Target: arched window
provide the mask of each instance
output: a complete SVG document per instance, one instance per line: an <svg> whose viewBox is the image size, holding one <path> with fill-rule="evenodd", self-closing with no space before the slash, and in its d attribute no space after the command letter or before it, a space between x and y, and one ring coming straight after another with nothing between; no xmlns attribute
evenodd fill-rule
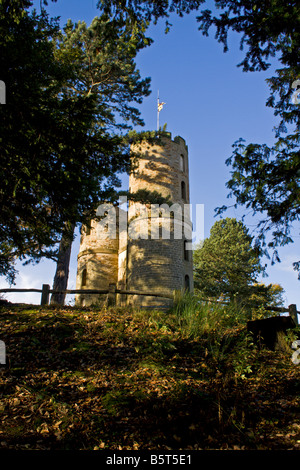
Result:
<svg viewBox="0 0 300 470"><path fill-rule="evenodd" d="M81 279L81 286L84 287L86 286L87 278L87 270L85 267L82 272Z"/></svg>
<svg viewBox="0 0 300 470"><path fill-rule="evenodd" d="M170 216L170 222L169 229L170 227L169 234L170 239L174 239L175 224L174 221L174 215L172 216Z"/></svg>
<svg viewBox="0 0 300 470"><path fill-rule="evenodd" d="M190 288L190 279L188 275L185 275L185 281L184 279L185 283L185 290L188 290L189 292Z"/></svg>
<svg viewBox="0 0 300 470"><path fill-rule="evenodd" d="M180 170L183 172L185 172L185 160L184 155L181 154L180 157Z"/></svg>
<svg viewBox="0 0 300 470"><path fill-rule="evenodd" d="M109 227L109 223L107 222L106 222L103 227L104 232L107 232ZM108 214L109 214L108 211L105 211L104 214L104 218L107 218Z"/></svg>
<svg viewBox="0 0 300 470"><path fill-rule="evenodd" d="M163 226L162 215L161 211L159 212L158 227L159 234L158 236L160 240L163 238Z"/></svg>
<svg viewBox="0 0 300 470"><path fill-rule="evenodd" d="M185 261L189 261L189 250L187 248L187 242L188 244L187 240L184 240L184 259Z"/></svg>
<svg viewBox="0 0 300 470"><path fill-rule="evenodd" d="M182 181L181 184L181 198L184 200L186 200L186 185L184 181Z"/></svg>
<svg viewBox="0 0 300 470"><path fill-rule="evenodd" d="M171 234L173 229L172 228L172 224L173 218L171 217L171 213L167 216L160 212L158 221L159 220L158 224L159 224L158 228L159 232L159 237L158 237L160 240L165 239L163 240L168 240L172 238Z"/></svg>

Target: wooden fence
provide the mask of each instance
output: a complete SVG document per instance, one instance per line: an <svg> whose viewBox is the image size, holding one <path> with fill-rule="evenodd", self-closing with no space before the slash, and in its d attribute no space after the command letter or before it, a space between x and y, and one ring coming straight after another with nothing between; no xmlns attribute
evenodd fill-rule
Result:
<svg viewBox="0 0 300 470"><path fill-rule="evenodd" d="M15 288L0 289L0 293L5 293L20 292L27 293L32 292L41 293L41 305L49 305L50 294L54 293L61 294L83 294L106 295L110 296L111 300L114 302L116 294L133 295L148 296L169 299L174 299L173 295L160 293L132 291L117 289L115 284L110 284L107 290L90 289L52 290L48 284L43 284L41 289L13 289ZM282 313L288 313L293 319L296 325L298 325L298 315L300 313L297 309L296 304L292 304L287 307L265 307L267 310ZM201 300L206 301L226 304L229 302L221 302L216 300L206 299Z"/></svg>
<svg viewBox="0 0 300 470"><path fill-rule="evenodd" d="M150 292L132 291L117 289L115 284L110 284L109 289L105 290L93 289L79 289L55 290L51 289L48 284L43 284L41 289L16 289L14 288L0 289L0 293L5 293L20 292L27 293L32 292L41 293L41 305L48 305L50 298L50 294L54 293L57 294L84 294L105 295L109 295L113 299L116 294L132 295L136 295L156 297L160 298L173 299L173 295L165 293L156 293Z"/></svg>

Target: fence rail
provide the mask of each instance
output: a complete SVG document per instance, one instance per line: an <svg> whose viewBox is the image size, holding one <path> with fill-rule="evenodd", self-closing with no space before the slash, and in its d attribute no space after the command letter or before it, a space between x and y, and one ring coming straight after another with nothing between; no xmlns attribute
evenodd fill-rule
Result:
<svg viewBox="0 0 300 470"><path fill-rule="evenodd" d="M25 292L27 293L32 292L41 293L41 305L49 305L49 300L50 294L85 294L112 295L117 294L132 295L136 295L156 297L162 298L173 299L173 295L162 293L146 292L117 289L114 284L110 284L109 289L104 290L94 289L75 289L57 290L51 289L48 284L43 284L42 289L20 289L10 288L0 289L0 293Z"/></svg>
<svg viewBox="0 0 300 470"><path fill-rule="evenodd" d="M110 284L108 289L104 290L94 289L75 289L57 290L51 289L48 284L43 284L41 289L24 289L8 288L0 289L0 293L5 293L20 292L27 293L32 292L41 293L41 305L49 305L50 294L81 294L108 295L115 296L115 294L134 295L147 296L170 299L173 299L173 295L165 293L160 293L133 291L117 289L115 284ZM298 312L296 304L292 304L287 307L265 307L266 310L282 313L289 313L297 325L299 324L298 319L299 310ZM204 301L227 304L229 303L210 299L200 299Z"/></svg>

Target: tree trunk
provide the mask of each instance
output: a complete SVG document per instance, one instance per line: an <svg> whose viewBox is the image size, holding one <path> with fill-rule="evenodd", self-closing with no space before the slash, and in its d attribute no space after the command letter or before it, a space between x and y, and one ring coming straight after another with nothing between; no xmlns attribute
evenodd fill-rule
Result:
<svg viewBox="0 0 300 470"><path fill-rule="evenodd" d="M75 224L69 226L68 230L63 234L60 243L57 262L56 272L54 277L53 286L53 290L66 290L68 285L69 269L70 260ZM50 304L64 305L65 299L66 294L62 293L53 293L51 297ZM68 224L65 225L68 226Z"/></svg>

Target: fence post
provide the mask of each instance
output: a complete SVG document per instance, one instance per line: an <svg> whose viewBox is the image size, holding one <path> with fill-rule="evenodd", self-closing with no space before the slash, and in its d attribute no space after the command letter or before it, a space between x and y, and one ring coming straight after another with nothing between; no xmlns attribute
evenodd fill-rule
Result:
<svg viewBox="0 0 300 470"><path fill-rule="evenodd" d="M116 295L116 299L117 305L123 306L126 305L126 295L124 294L120 294L120 293ZM119 281L118 284L118 289L122 291L123 290L125 290L125 281Z"/></svg>
<svg viewBox="0 0 300 470"><path fill-rule="evenodd" d="M108 304L111 305L116 305L116 284L109 284Z"/></svg>
<svg viewBox="0 0 300 470"><path fill-rule="evenodd" d="M5 341L0 341L0 364L6 364L6 346L4 342Z"/></svg>
<svg viewBox="0 0 300 470"><path fill-rule="evenodd" d="M297 309L296 304L292 304L288 306L289 311L289 315L291 316L294 321L297 327L299 323L298 320Z"/></svg>
<svg viewBox="0 0 300 470"><path fill-rule="evenodd" d="M41 305L48 305L49 303L50 289L50 285L46 284L43 284L42 288L41 301Z"/></svg>
<svg viewBox="0 0 300 470"><path fill-rule="evenodd" d="M1 80L0 83L0 104L6 104L6 87L5 82Z"/></svg>

